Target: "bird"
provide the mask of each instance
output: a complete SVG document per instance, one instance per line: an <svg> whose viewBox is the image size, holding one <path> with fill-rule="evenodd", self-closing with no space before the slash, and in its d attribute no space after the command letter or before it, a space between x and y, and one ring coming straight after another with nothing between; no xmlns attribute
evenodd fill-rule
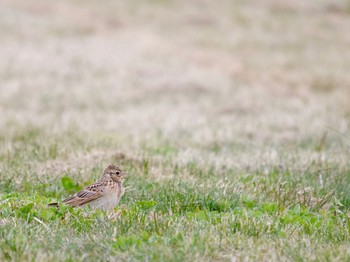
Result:
<svg viewBox="0 0 350 262"><path fill-rule="evenodd" d="M91 185L86 187L82 190L71 196L61 201L65 204L74 207L81 207L87 205L92 209L99 209L105 211L110 211L114 209L117 205L123 195L125 191L123 185L123 181L126 175L119 167L111 164L106 168L104 169L103 174L99 180L95 183ZM58 206L58 203L50 203L49 206Z"/></svg>

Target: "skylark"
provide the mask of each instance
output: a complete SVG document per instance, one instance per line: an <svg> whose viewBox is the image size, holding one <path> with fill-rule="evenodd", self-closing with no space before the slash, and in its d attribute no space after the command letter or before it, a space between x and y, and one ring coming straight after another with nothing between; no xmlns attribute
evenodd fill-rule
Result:
<svg viewBox="0 0 350 262"><path fill-rule="evenodd" d="M99 181L85 188L79 192L70 197L67 198L62 202L68 205L75 207L79 207L83 206L88 205L93 209L99 209L107 211L113 210L116 206L124 193L123 181L126 174L118 167L113 165L109 165L104 171L102 176ZM49 206L57 206L57 203L53 203Z"/></svg>

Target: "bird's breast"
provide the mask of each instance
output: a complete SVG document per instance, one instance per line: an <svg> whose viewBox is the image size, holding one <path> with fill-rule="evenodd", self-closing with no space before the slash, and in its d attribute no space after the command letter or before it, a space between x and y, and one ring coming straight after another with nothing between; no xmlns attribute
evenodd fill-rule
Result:
<svg viewBox="0 0 350 262"><path fill-rule="evenodd" d="M106 211L114 209L120 200L124 192L124 189L122 185L117 184L112 187L104 189L104 195L99 198L89 203L91 208L96 209L101 209Z"/></svg>

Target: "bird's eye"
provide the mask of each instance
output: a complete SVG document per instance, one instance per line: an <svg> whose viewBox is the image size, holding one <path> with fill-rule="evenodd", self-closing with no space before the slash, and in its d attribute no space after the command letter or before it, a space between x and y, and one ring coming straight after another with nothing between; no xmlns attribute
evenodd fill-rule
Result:
<svg viewBox="0 0 350 262"><path fill-rule="evenodd" d="M117 175L119 176L121 174L120 171L117 171L116 174Z"/></svg>

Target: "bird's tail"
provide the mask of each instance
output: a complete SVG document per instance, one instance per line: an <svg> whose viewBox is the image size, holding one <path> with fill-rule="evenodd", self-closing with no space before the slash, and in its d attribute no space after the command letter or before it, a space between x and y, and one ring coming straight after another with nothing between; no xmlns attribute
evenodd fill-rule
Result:
<svg viewBox="0 0 350 262"><path fill-rule="evenodd" d="M58 203L49 203L48 206L51 207L57 207L58 209L59 205Z"/></svg>

